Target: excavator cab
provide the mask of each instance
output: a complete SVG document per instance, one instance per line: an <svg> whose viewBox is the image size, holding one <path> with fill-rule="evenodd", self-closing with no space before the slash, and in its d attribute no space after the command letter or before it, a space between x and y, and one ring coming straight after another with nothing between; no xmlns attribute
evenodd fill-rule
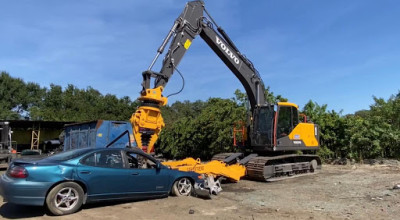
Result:
<svg viewBox="0 0 400 220"><path fill-rule="evenodd" d="M277 151L313 150L317 149L319 145L319 134L317 125L312 123L302 122L299 121L298 105L288 102L278 102L276 105L262 106L255 109L253 113L253 117L254 123L253 130L251 133L252 138L251 139L253 148L256 152Z"/></svg>

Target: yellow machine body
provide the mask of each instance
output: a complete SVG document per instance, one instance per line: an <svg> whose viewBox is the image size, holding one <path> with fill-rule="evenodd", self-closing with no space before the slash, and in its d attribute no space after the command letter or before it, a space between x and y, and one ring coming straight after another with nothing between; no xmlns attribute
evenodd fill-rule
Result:
<svg viewBox="0 0 400 220"><path fill-rule="evenodd" d="M299 123L293 130L289 135L289 139L294 141L299 140L303 142L306 147L319 147L319 144L315 132L318 132L317 129L313 123Z"/></svg>

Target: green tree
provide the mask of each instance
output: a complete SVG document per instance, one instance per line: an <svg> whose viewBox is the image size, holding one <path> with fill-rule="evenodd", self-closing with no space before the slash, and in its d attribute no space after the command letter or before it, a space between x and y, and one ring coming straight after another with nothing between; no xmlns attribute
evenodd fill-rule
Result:
<svg viewBox="0 0 400 220"><path fill-rule="evenodd" d="M365 114L357 114L353 117L349 117L349 121L347 131L349 135L352 152L350 156L360 158L358 159L381 157L399 158L400 156L400 111L400 96L398 93L396 96L392 96L386 101L381 98L373 97L375 103L371 105L370 110L365 112Z"/></svg>
<svg viewBox="0 0 400 220"><path fill-rule="evenodd" d="M173 125L165 128L162 133L158 143L159 151L163 153L165 156L173 158L198 157L204 159L210 159L212 155L222 152L226 152L234 150L232 147L232 126L234 122L243 119L243 108L238 108L238 105L234 101L227 99L212 98L207 101L204 107L195 115L186 117L184 116L175 121Z"/></svg>
<svg viewBox="0 0 400 220"><path fill-rule="evenodd" d="M339 113L332 111L327 111L327 105L320 105L310 100L303 108L302 112L307 115L308 119L310 120L319 126L320 134L320 146L319 155L324 158L339 157L346 157L348 151L343 142L345 142L343 138L345 134L344 127L345 122Z"/></svg>
<svg viewBox="0 0 400 220"><path fill-rule="evenodd" d="M0 119L19 119L25 116L29 116L29 109L36 105L40 102L43 95L44 91L38 84L32 83L25 83L22 79L18 78L12 78L9 74L5 72L1 72L0 77Z"/></svg>

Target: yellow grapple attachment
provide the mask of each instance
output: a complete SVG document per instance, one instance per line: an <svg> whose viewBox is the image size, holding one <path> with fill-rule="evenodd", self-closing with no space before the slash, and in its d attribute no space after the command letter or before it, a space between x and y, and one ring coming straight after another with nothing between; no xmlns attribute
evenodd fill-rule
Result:
<svg viewBox="0 0 400 220"><path fill-rule="evenodd" d="M161 164L171 167L171 169L174 169L187 172L192 171L201 174L211 175L215 178L223 176L235 182L239 181L241 177L245 176L246 172L246 167L240 164L235 164L229 165L221 161L215 160L210 161L203 164L200 159L188 158L178 161L161 162L163 163Z"/></svg>
<svg viewBox="0 0 400 220"><path fill-rule="evenodd" d="M162 96L163 87L162 86L152 89L146 89L144 93L138 99L142 101L142 104L131 117L130 121L132 125L133 131L134 136L138 147L147 153L153 152L155 142L158 138L160 132L165 125L161 114L160 107L167 104L167 98Z"/></svg>

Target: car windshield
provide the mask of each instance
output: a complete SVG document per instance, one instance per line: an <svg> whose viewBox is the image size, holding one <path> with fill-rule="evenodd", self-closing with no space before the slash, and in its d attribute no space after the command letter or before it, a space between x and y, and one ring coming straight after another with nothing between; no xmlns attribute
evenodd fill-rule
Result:
<svg viewBox="0 0 400 220"><path fill-rule="evenodd" d="M94 149L90 148L85 148L83 149L75 149L63 152L50 156L47 158L48 160L61 161L69 160L75 158L84 154Z"/></svg>

